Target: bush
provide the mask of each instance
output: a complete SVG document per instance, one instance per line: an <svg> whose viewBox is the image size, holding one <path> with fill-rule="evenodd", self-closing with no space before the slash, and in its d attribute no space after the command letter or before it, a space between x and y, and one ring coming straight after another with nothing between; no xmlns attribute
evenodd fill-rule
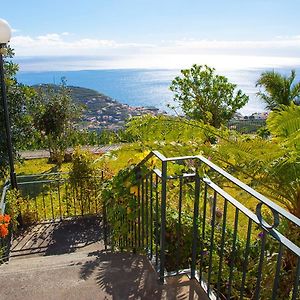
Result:
<svg viewBox="0 0 300 300"><path fill-rule="evenodd" d="M74 150L72 157L72 161L69 174L70 182L71 187L74 193L74 197L81 206L81 213L89 211L91 214L91 203L98 202L98 193L95 192L99 190L99 184L101 184L102 175L101 175L96 167L95 161L92 154L88 151L84 151L78 147ZM97 208L94 209L97 210Z"/></svg>

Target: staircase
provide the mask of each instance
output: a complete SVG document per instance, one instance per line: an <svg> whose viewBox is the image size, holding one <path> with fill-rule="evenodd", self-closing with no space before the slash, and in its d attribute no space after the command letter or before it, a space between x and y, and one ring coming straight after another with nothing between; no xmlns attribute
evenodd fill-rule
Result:
<svg viewBox="0 0 300 300"><path fill-rule="evenodd" d="M100 189L105 176L91 179L86 186L86 179L74 187L66 174L58 173L19 177L18 185L25 201L20 210L23 219L34 225L15 237L10 248L10 261L0 266L0 299L94 299L275 299L300 299L300 248L297 234L291 235L282 224L299 233L300 219L245 184L202 156L167 157L154 150L128 173L124 173L117 183L124 188L123 194L102 199ZM9 188L9 184L4 188L0 203L0 213L5 213L5 193ZM10 246L7 238L0 242ZM106 245L111 245L116 252L112 252ZM240 192L231 194L232 189ZM265 219L265 210L269 215Z"/></svg>
<svg viewBox="0 0 300 300"><path fill-rule="evenodd" d="M145 299L208 299L197 283L183 276L169 279L166 285L159 284L156 273L145 256L126 253L113 253L105 249L101 231L101 223L96 217L56 222L47 222L35 226L14 239L11 250L11 258L9 262L0 266L0 299L20 299L24 300L55 299Z"/></svg>

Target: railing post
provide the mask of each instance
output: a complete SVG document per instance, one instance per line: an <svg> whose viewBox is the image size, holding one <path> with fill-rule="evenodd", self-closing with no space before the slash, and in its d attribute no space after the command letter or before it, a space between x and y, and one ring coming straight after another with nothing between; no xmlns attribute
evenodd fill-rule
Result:
<svg viewBox="0 0 300 300"><path fill-rule="evenodd" d="M198 238L198 224L199 206L200 186L200 180L198 172L196 172L195 179L195 192L194 205L193 224L193 231L192 248L192 252L191 271L191 278L195 278L196 263Z"/></svg>
<svg viewBox="0 0 300 300"><path fill-rule="evenodd" d="M161 197L161 226L160 247L160 262L159 279L162 284L164 281L165 258L165 244L166 224L166 204L167 184L167 161L162 161L162 178L161 182L162 186Z"/></svg>

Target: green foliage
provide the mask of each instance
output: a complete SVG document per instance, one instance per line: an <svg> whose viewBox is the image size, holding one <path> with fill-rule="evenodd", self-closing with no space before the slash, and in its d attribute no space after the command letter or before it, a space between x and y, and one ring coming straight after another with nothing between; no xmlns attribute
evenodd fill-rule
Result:
<svg viewBox="0 0 300 300"><path fill-rule="evenodd" d="M68 90L63 81L60 88L55 90L50 88L45 93L44 89L40 89L37 94L35 105L34 122L36 127L39 131L49 150L50 154L50 160L59 164L63 161L65 152L70 143L70 139L75 129L75 121L79 116L81 111L80 108L73 103Z"/></svg>
<svg viewBox="0 0 300 300"><path fill-rule="evenodd" d="M299 107L293 104L281 110L272 112L267 121L267 126L272 138L268 139L263 139L256 136L249 137L241 135L236 135L227 140L220 140L216 147L210 149L210 154L216 162L218 164L257 189L268 197L284 206L292 213L299 217L300 215L300 169L299 124Z"/></svg>
<svg viewBox="0 0 300 300"><path fill-rule="evenodd" d="M300 82L294 83L296 76L295 70L292 70L290 76L284 76L278 73L274 71L266 71L262 73L256 84L256 86L260 87L264 89L264 91L259 91L257 94L266 105L266 108L272 110L276 109L280 107L280 105L288 105L299 102L300 98Z"/></svg>
<svg viewBox="0 0 300 300"><path fill-rule="evenodd" d="M155 230L156 218L160 219L160 202L158 209L158 216L154 203L152 214L153 230L151 234L149 222L147 227L145 221L145 198L141 194L141 180L148 172L147 168L137 169L133 173L133 166L128 166L107 182L103 188L102 197L106 207L108 219L112 233L113 249L143 251L143 246L147 241L146 236L152 236L152 249L159 248L159 237L156 241ZM224 233L224 241L222 235L223 209L217 208L215 226L211 227L211 216L207 213L204 223L200 216L197 221L198 225L198 238L196 255L197 271L202 265L202 276L207 279L210 261L209 252L212 248L211 266L211 283L215 288L219 279L218 274L221 252L222 254L222 272L220 286L221 294L226 295L228 291L228 282L231 266L233 270L233 276L231 290L233 299L239 299L245 260L246 241L240 233L235 239L233 226L227 218L226 223L226 229ZM168 198L166 218L165 251L166 255L165 268L169 271L175 271L190 268L193 239L193 204L192 196L195 190L187 180L184 185L183 203L180 224L178 210L175 204L178 199L178 187L172 182L168 188ZM262 269L261 296L268 300L271 296L278 252L278 243L269 236L265 248L265 257ZM255 235L258 231L254 230L250 241L246 281L244 285L245 297L251 298L255 290L259 262L258 258L262 245L262 237L266 232ZM279 284L278 299L287 299L292 287L287 288L286 284ZM288 268L280 270L280 282L287 283L292 277ZM158 236L160 236L160 221L157 222ZM139 205L144 200L144 212ZM207 208L208 212L212 210L212 202ZM214 238L211 242L212 228L214 228ZM180 171L175 168L170 174ZM148 205L148 219L151 209ZM287 256L285 252L284 257L285 263Z"/></svg>
<svg viewBox="0 0 300 300"><path fill-rule="evenodd" d="M236 85L229 82L226 77L217 75L215 73L215 69L206 66L193 65L191 69L186 69L181 71L182 77L177 77L174 79L170 88L175 93L174 98L180 105L187 117L197 120L201 120L205 123L218 128L220 125L225 123L232 118L233 114L247 103L249 97L243 94L241 90L235 91Z"/></svg>
<svg viewBox="0 0 300 300"><path fill-rule="evenodd" d="M264 139L266 139L270 136L270 132L266 126L263 126L259 128L256 132L258 136Z"/></svg>
<svg viewBox="0 0 300 300"><path fill-rule="evenodd" d="M36 214L32 211L31 206L32 201L28 198L27 199L22 196L20 191L16 189L12 190L9 190L6 195L7 211L11 217L12 228L13 232L17 232L19 228L23 227L27 227L33 224L37 221Z"/></svg>
<svg viewBox="0 0 300 300"><path fill-rule="evenodd" d="M7 97L9 112L12 134L12 140L15 152L20 149L23 149L24 144L29 143L33 137L33 132L32 119L30 107L32 103L32 98L35 93L33 89L18 82L16 78L16 74L18 71L18 65L11 61L14 55L13 49L7 47L7 53L4 57L4 62L5 78ZM0 107L0 177L4 178L7 173L8 163L7 148L3 109L1 100Z"/></svg>
<svg viewBox="0 0 300 300"><path fill-rule="evenodd" d="M281 106L281 110L273 112L268 116L267 125L274 138L281 144L284 143L285 146L289 147L290 150L294 149L299 152L300 150L300 107L292 103L290 106Z"/></svg>
<svg viewBox="0 0 300 300"><path fill-rule="evenodd" d="M140 152L157 150L168 156L174 156L197 155L203 152L213 144L215 144L219 138L227 138L230 133L230 131L224 127L218 129L201 121L191 120L182 117L168 116L156 116L146 115L148 116L137 117L130 120L126 125L125 136L130 140L135 142L130 144L118 152L127 151L128 148L135 149Z"/></svg>
<svg viewBox="0 0 300 300"><path fill-rule="evenodd" d="M23 201L18 190L14 189L15 190L8 190L6 196L6 202L7 208L6 206L6 211L11 217L11 222L13 225L13 230L14 232L17 228L17 227L19 224L17 220L17 218L20 212L19 207L20 207L20 203Z"/></svg>
<svg viewBox="0 0 300 300"><path fill-rule="evenodd" d="M131 119L127 125L126 132L135 143L125 146L114 154L113 159L107 158L107 162L116 173L130 162L138 162L152 150L157 150L168 156L179 156L204 154L229 172L260 191L295 214L299 217L299 185L298 180L300 176L298 168L299 164L299 147L298 114L299 107L295 105L280 112L270 113L267 130L271 133L272 138L244 135L229 131L224 128L218 129L200 122L177 117L159 116L147 116ZM245 198L244 202L249 204L248 208L253 209L255 205L254 201ZM230 188L228 183L223 183ZM288 132L288 136L282 134Z"/></svg>
<svg viewBox="0 0 300 300"><path fill-rule="evenodd" d="M190 130L193 126L193 121L188 122L187 120L182 118L171 116L157 115L159 116L145 115L146 116L132 118L126 125L125 134L130 137L132 141L154 142L171 141L177 142L188 141L192 142L195 141L203 141L206 137L204 130L203 130L205 126L200 122L197 123L203 128L194 126L194 130Z"/></svg>
<svg viewBox="0 0 300 300"><path fill-rule="evenodd" d="M117 130L119 131L107 130L105 129L100 132L97 137L98 137L98 145L101 144L110 144L126 142L130 142L132 141L130 137L127 135L123 129Z"/></svg>
<svg viewBox="0 0 300 300"><path fill-rule="evenodd" d="M133 167L129 166L119 171L114 177L109 180L103 185L102 194L102 199L105 206L107 210L107 218L108 222L112 225L112 247L114 248L118 240L122 238L126 238L129 230L128 223L122 221L125 216L127 221L132 221L136 219L137 215L137 202L134 193L137 195L138 191L136 186L133 185L136 181L135 174L131 172Z"/></svg>
<svg viewBox="0 0 300 300"><path fill-rule="evenodd" d="M97 170L95 164L95 160L92 154L88 151L81 150L79 147L76 147L74 151L72 156L72 160L69 174L71 181L75 182L79 182L88 180L93 178L97 175Z"/></svg>
<svg viewBox="0 0 300 300"><path fill-rule="evenodd" d="M98 169L97 169L93 155L88 151L81 150L78 146L74 151L72 156L72 160L69 174L70 184L74 194L74 199L81 203L81 210L86 211L90 210L90 204L97 201L98 203L100 195L94 191L98 191L102 179Z"/></svg>

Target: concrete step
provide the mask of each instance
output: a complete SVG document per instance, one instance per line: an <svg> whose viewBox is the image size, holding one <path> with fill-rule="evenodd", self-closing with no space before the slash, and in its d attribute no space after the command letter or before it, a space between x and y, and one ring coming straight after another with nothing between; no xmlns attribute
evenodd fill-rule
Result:
<svg viewBox="0 0 300 300"><path fill-rule="evenodd" d="M102 251L102 250L96 250L92 252L86 251L77 252L58 255L40 256L35 256L27 257L23 256L19 259L14 258L5 263L0 266L0 272L5 274L20 273L26 273L35 271L39 270L39 271L55 269L76 265L76 264L81 265L89 261L96 259ZM98 248L102 248L102 246Z"/></svg>
<svg viewBox="0 0 300 300"><path fill-rule="evenodd" d="M81 251L92 251L104 249L103 237L101 220L96 216L91 217L70 219L61 221L61 220L45 222L31 226L14 238L11 249L10 255L12 259L26 258L36 256L56 255Z"/></svg>
<svg viewBox="0 0 300 300"><path fill-rule="evenodd" d="M87 299L112 299L116 300L137 299L182 299L199 299L208 300L198 283L183 276L170 278L165 285L158 284L156 273L145 256L126 253L112 253L100 251L87 252L74 253L14 260L0 266L0 299L13 300L28 300Z"/></svg>
<svg viewBox="0 0 300 300"><path fill-rule="evenodd" d="M198 284L184 276L170 278L165 285L158 284L157 274L145 256L126 253L112 253L104 250L102 227L99 218L94 218L67 220L60 222L51 222L35 225L15 238L12 247L12 257L10 261L0 266L0 299L13 300L23 300L92 299L112 299L116 300L137 299L208 299Z"/></svg>

